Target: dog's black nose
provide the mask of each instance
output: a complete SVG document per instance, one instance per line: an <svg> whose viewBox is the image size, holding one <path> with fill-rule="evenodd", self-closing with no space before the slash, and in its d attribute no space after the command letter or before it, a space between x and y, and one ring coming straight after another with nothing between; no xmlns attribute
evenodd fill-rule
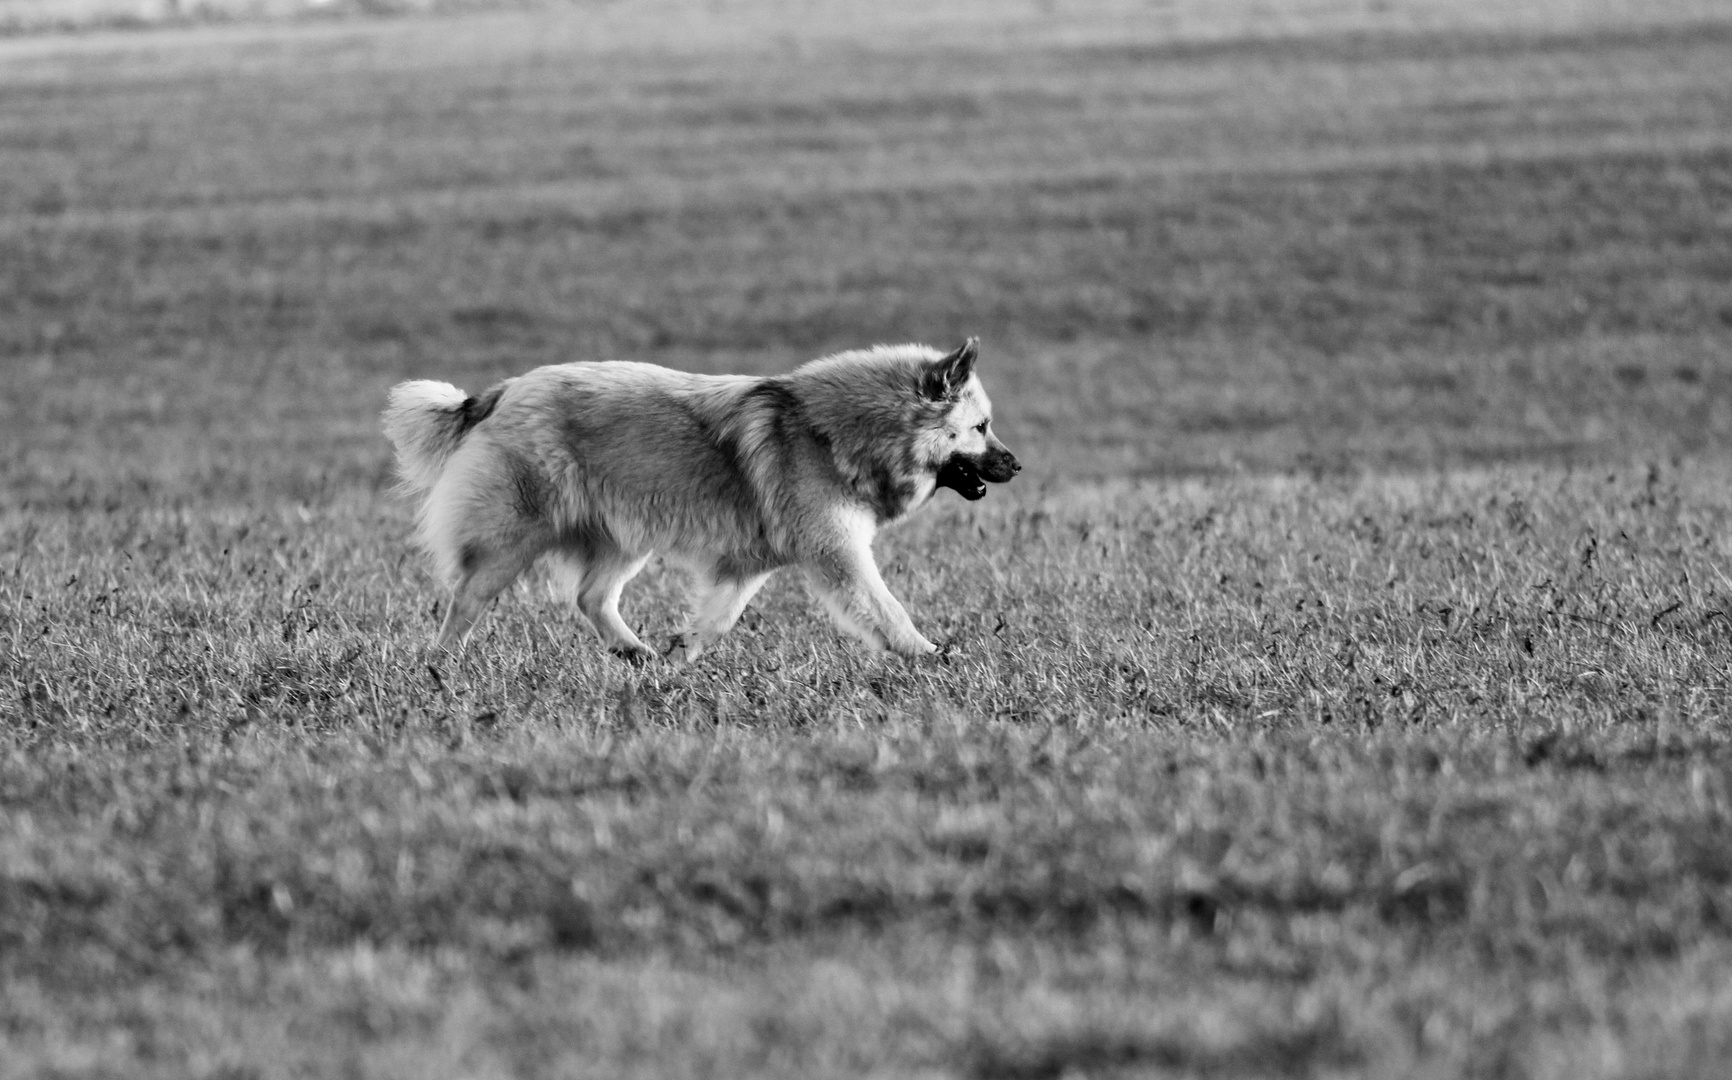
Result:
<svg viewBox="0 0 1732 1080"><path fill-rule="evenodd" d="M1009 463L1011 472L1014 473L1020 472L1021 468L1020 462L1012 456Z"/></svg>

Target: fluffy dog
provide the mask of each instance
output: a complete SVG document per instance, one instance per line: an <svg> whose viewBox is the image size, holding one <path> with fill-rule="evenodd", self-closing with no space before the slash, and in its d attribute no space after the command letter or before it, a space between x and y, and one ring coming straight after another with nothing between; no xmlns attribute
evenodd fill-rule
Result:
<svg viewBox="0 0 1732 1080"><path fill-rule="evenodd" d="M691 616L669 650L673 658L691 660L733 626L755 593L779 567L799 565L839 627L873 648L915 657L936 651L885 585L870 550L877 529L905 518L945 486L973 501L1021 467L991 428L991 405L974 371L979 347L973 338L950 354L921 345L884 346L823 357L778 377L702 376L629 361L543 366L472 397L445 382L408 381L393 388L383 419L405 486L422 497L418 538L455 589L436 642L446 650L459 646L491 600L543 554L561 561L575 582L575 601L612 653L637 663L652 655L622 619L617 606L624 586L656 552L693 570L696 580Z"/></svg>

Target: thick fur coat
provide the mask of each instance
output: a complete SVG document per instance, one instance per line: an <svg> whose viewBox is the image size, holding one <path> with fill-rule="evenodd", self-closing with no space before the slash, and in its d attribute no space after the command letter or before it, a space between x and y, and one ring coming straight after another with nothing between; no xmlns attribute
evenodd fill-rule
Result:
<svg viewBox="0 0 1732 1080"><path fill-rule="evenodd" d="M395 387L383 418L405 485L421 497L420 540L455 590L437 641L446 649L459 645L492 599L542 555L558 559L574 583L575 600L612 652L638 662L652 655L620 617L617 604L624 586L656 552L691 569L697 579L691 617L669 651L678 659L692 659L735 623L751 598L777 568L800 565L838 625L872 647L917 656L935 651L884 584L870 552L876 529L905 518L945 485L972 499L985 494L982 480L1007 481L1021 466L991 430L991 405L974 371L978 344L972 340L950 354L919 345L884 346L825 357L777 377L702 376L636 362L573 363L539 368L472 397L445 383L415 380Z"/></svg>

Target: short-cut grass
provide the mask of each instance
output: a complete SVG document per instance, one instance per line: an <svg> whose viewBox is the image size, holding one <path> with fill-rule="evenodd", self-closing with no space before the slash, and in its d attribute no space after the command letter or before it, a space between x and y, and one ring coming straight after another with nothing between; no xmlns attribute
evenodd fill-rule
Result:
<svg viewBox="0 0 1732 1080"><path fill-rule="evenodd" d="M1732 1046L1732 744L1729 740L1732 243L1732 20L1712 5L1407 5L1381 13L1297 4L1275 24L1183 4L1127 17L1125 5L899 5L878 21L835 9L794 24L769 0L732 20L646 3L417 20L242 26L0 41L0 1073L39 1077L908 1076L1720 1076ZM442 595L416 554L376 417L392 381L439 376L473 389L545 361L629 357L707 371L772 372L837 347L979 335L1001 432L1030 468L977 505L950 497L879 544L887 579L946 659L922 664L865 655L823 623L795 580L774 583L735 632L692 668L621 666L535 576L500 599L461 658L426 651ZM653 566L623 605L648 642L666 643L678 590Z"/></svg>

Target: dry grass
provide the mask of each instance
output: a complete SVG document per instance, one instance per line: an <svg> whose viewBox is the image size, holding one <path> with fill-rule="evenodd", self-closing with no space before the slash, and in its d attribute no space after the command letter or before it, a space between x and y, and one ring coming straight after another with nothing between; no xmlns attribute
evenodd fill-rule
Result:
<svg viewBox="0 0 1732 1080"><path fill-rule="evenodd" d="M1511 472L1400 482L1230 482L1023 498L935 514L887 546L886 564L923 624L960 645L952 665L920 667L858 656L816 624L793 589L772 593L759 621L695 668L636 671L612 662L542 594L527 588L503 601L467 659L430 671L419 654L428 596L401 580L376 538L403 523L370 507L335 506L316 516L148 512L64 521L7 538L29 597L3 664L19 705L4 758L8 1040L19 1060L170 1076L200 1062L258 1074L421 1075L631 1073L1062 1075L1067 1069L1463 1071L1546 1076L1711 1073L1722 1050L1727 889L1727 497L1714 470ZM653 627L674 617L654 582L627 614ZM956 540L979 531L990 541L970 557Z"/></svg>
<svg viewBox="0 0 1732 1080"><path fill-rule="evenodd" d="M1725 133L1732 26L1706 9L1599 10L1614 25L1403 24L1316 4L1276 36L1222 23L1124 25L1110 9L942 7L868 26L818 19L787 35L658 31L654 10L614 6L593 25L564 13L0 42L0 710L0 1060L21 1076L1146 1075L1717 1076L1732 1042L1727 692L1731 223ZM627 356L707 370L774 370L833 346L981 333L1002 431L1032 469L980 505L947 501L881 545L886 575L928 635L956 645L948 665L871 659L839 641L789 583L695 668L617 666L535 582L502 599L463 659L427 662L436 592L410 551L375 414L392 380L430 374L469 385L570 356ZM673 583L652 572L624 605L653 641L673 624Z"/></svg>

